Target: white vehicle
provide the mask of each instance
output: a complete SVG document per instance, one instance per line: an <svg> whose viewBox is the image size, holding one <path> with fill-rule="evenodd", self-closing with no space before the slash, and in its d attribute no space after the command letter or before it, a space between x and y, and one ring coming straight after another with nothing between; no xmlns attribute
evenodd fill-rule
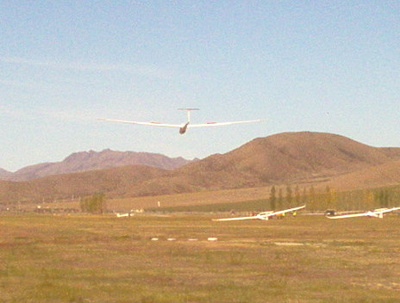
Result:
<svg viewBox="0 0 400 303"><path fill-rule="evenodd" d="M359 213L342 215L336 215L326 216L327 218L332 219L341 219L346 218L361 217L368 216L366 217L378 218L382 219L383 218L383 214L386 213L398 210L400 210L400 207L396 207L394 208L382 208L369 211L363 213Z"/></svg>
<svg viewBox="0 0 400 303"><path fill-rule="evenodd" d="M163 127L178 128L180 134L184 134L188 128L202 127L219 126L235 124L252 123L262 121L260 120L235 121L231 122L210 122L202 124L191 124L190 119L190 115L191 111L200 110L197 108L180 108L177 110L187 111L187 122L180 124L169 124L158 122L150 122L128 121L124 120L104 119L98 119L100 120L114 122L130 124L135 124L151 126Z"/></svg>
<svg viewBox="0 0 400 303"><path fill-rule="evenodd" d="M259 213L253 216L243 217L227 218L217 219L213 219L213 221L229 221L244 220L255 219L264 220L268 220L275 216L284 214L288 212L292 212L305 208L306 205L305 205L297 207L283 210L279 211L267 211Z"/></svg>

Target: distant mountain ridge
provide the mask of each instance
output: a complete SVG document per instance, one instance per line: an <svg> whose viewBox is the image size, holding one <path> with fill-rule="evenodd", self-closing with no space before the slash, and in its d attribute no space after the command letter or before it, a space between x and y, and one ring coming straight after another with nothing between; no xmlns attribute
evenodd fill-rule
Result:
<svg viewBox="0 0 400 303"><path fill-rule="evenodd" d="M171 158L161 154L141 152L135 152L129 151L123 152L106 149L97 153L93 150L74 153L67 157L62 162L43 163L25 167L13 173L4 170L0 170L0 179L10 181L26 181L53 175L66 174L87 171L105 169L130 165L142 165L169 170L176 169L192 161L181 157Z"/></svg>
<svg viewBox="0 0 400 303"><path fill-rule="evenodd" d="M267 137L255 139L225 154L216 154L170 170L140 165L133 165L108 169L72 173L46 177L24 182L0 182L0 201L15 201L52 199L88 195L98 192L103 192L110 198L115 198L162 195L217 190L261 187L275 185L302 184L331 184L338 189L347 187L356 188L366 188L370 186L380 186L400 184L400 148L384 148L372 147L342 136L328 133L303 132L277 134ZM63 162L74 162L83 159L88 162L85 167L90 167L90 152L86 154L77 154L66 158Z"/></svg>

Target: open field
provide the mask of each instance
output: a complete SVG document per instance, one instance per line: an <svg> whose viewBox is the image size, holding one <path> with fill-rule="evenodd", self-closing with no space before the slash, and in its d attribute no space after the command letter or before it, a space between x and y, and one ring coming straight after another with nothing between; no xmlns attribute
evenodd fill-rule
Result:
<svg viewBox="0 0 400 303"><path fill-rule="evenodd" d="M130 218L119 218L108 216L92 216L10 215L0 215L0 302L400 302L400 216L390 215L381 220L365 218L350 220L331 221L319 216L307 216L289 217L283 220L226 222L212 222L208 215L190 216L179 215L163 216L138 215ZM216 237L219 241L208 241L208 237ZM158 241L149 240L158 236Z"/></svg>
<svg viewBox="0 0 400 303"><path fill-rule="evenodd" d="M263 199L268 199L271 187L257 187L255 188L248 188L227 190L211 191L206 191L187 193L169 195L149 196L125 198L113 198L107 199L107 204L109 209L122 210L128 211L132 209L150 208L154 208L158 207L158 201L162 208L180 206L197 205L226 203L247 201ZM50 203L41 203L41 207L79 208L79 200L74 201L58 201ZM25 208L35 208L37 203L33 204L27 204Z"/></svg>

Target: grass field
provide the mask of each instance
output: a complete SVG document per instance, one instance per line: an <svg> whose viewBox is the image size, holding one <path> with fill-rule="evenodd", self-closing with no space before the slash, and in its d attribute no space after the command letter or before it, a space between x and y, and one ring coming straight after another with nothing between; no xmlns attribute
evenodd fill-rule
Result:
<svg viewBox="0 0 400 303"><path fill-rule="evenodd" d="M10 215L0 215L0 302L228 302L400 302L400 217L396 215L387 216L383 220L364 218L349 220L329 220L321 216L299 216L295 218L289 216L283 220L224 222L212 222L208 215L190 216L181 215L161 216L140 215L129 218L119 218L108 216L92 216ZM208 237L216 237L219 241L208 241ZM156 236L160 240L152 241Z"/></svg>

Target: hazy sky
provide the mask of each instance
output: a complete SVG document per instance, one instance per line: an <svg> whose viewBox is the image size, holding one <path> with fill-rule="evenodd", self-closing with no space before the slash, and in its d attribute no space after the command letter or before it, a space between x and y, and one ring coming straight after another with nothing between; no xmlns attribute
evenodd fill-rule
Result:
<svg viewBox="0 0 400 303"><path fill-rule="evenodd" d="M215 153L225 153L242 145L255 138L288 131L314 131L336 133L373 146L400 146L400 4L396 1L330 1L223 1L160 1L17 1L5 0L0 2L0 168L14 171L24 166L45 162L60 161L73 152L105 149L153 152L173 157L202 158ZM102 118L179 123L186 119L185 113L175 110L181 107L197 107L201 110L192 114L192 123L256 119L266 119L262 123L203 129L191 129L183 136L173 129L109 123L96 120Z"/></svg>

